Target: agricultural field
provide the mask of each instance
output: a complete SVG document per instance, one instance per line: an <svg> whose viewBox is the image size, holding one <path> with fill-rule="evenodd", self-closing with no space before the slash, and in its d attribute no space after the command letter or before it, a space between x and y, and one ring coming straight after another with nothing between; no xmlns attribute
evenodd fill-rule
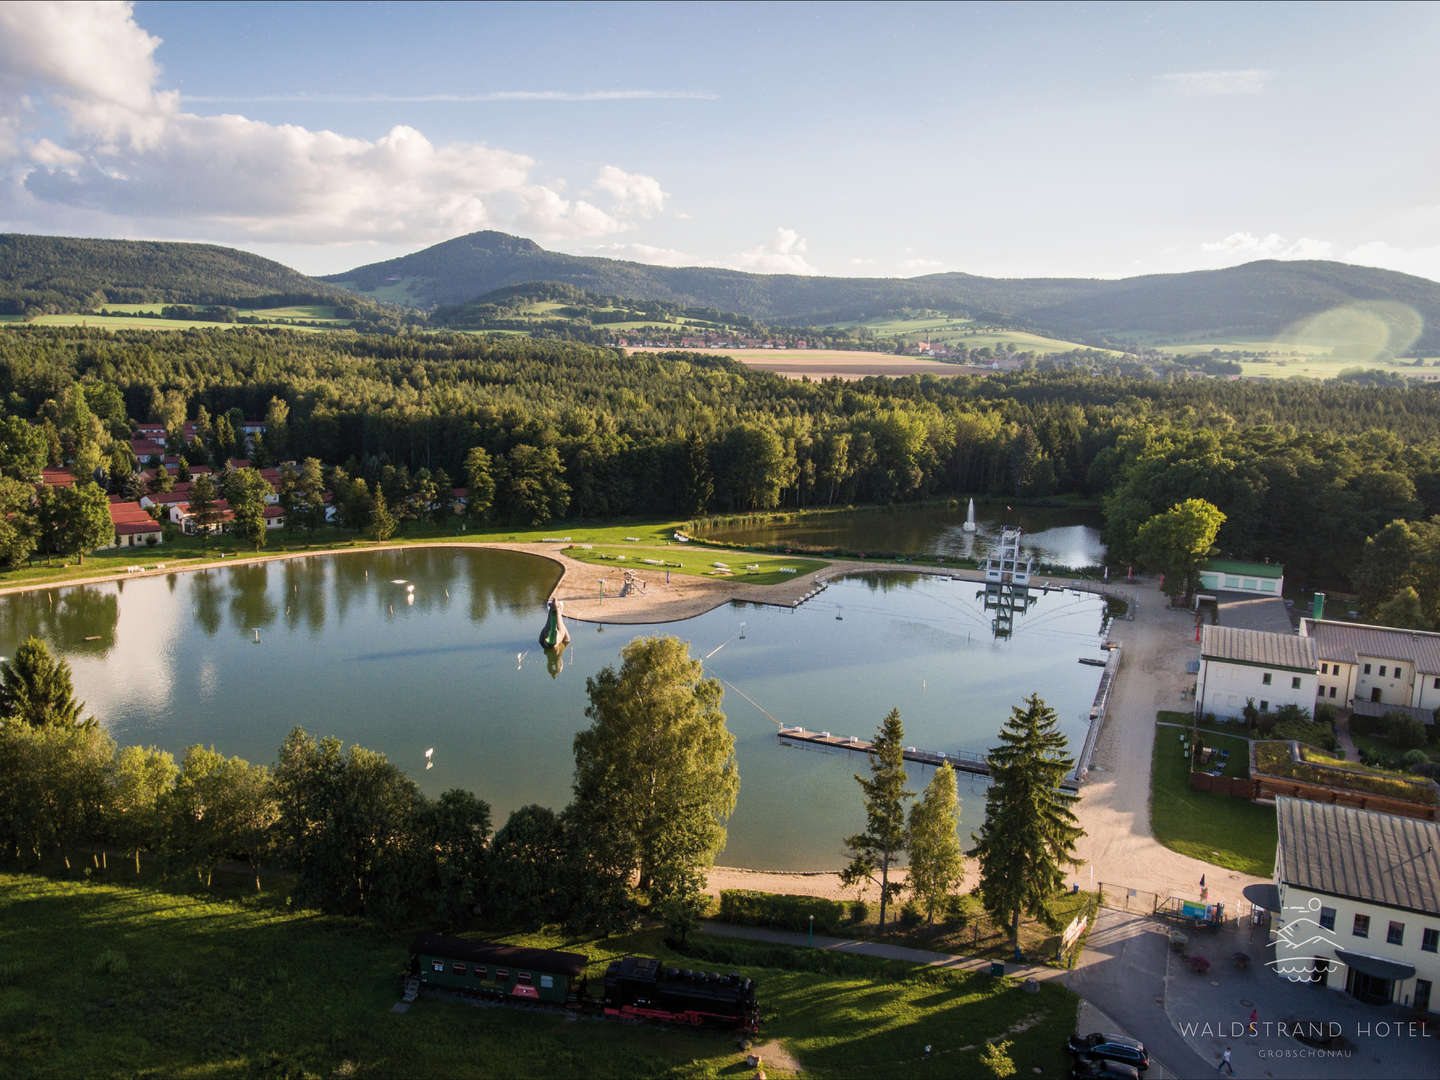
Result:
<svg viewBox="0 0 1440 1080"><path fill-rule="evenodd" d="M0 1038L8 1077L263 1076L533 1077L544 1076L714 1078L747 1074L736 1039L725 1034L574 1018L559 1014L423 997L402 1014L393 1011L411 930L384 931L363 923L287 908L272 895L235 902L101 882L113 869L78 881L0 874ZM503 938L514 943L580 952L589 957L592 985L612 958L627 954L654 955L675 966L740 972L758 980L763 1013L760 1051L769 1076L907 1078L981 1075L980 1048L986 1040L1007 1038L1018 1075L1062 1076L1067 1066L1063 1040L1074 1030L1077 998L1049 982L1030 994L1012 980L914 967L906 964L695 936L693 946L714 960L673 952L655 929L621 937L572 939L549 933Z"/></svg>
<svg viewBox="0 0 1440 1080"><path fill-rule="evenodd" d="M1328 379L1352 369L1379 370L1408 378L1429 381L1440 379L1440 358L1428 357L1418 359L1414 357L1372 359L1330 346L1304 342L1227 340L1229 341L1157 345L1152 348L1168 355L1193 355L1219 352L1241 364L1244 376L1255 378L1295 378Z"/></svg>
<svg viewBox="0 0 1440 1080"><path fill-rule="evenodd" d="M30 320L26 325L57 327L86 327L92 329L117 330L142 330L171 331L191 329L233 329L242 324L195 320L162 319L139 316L103 316L93 313L42 314Z"/></svg>
<svg viewBox="0 0 1440 1080"><path fill-rule="evenodd" d="M940 315L935 317L908 319L878 319L836 325L852 330L865 329L881 338L901 338L907 341L942 342L950 346L961 345L971 349L1008 346L1016 350L1045 355L1089 348L1083 344L1024 331L991 325L960 317Z"/></svg>
<svg viewBox="0 0 1440 1080"><path fill-rule="evenodd" d="M974 374L981 369L921 357L852 350L706 349L704 353L727 356L748 366L794 378L853 380L870 376L902 376L924 374L947 376Z"/></svg>

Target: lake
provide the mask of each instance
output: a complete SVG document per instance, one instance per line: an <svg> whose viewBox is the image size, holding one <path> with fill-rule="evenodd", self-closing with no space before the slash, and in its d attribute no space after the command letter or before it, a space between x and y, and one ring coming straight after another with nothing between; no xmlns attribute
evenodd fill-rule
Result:
<svg viewBox="0 0 1440 1080"><path fill-rule="evenodd" d="M976 503L977 531L969 534L963 530L967 507L963 501L956 507L902 507L861 511L843 511L799 515L790 520L742 525L719 525L703 530L704 538L745 545L793 545L798 548L838 549L855 552L894 553L981 559L998 542L1003 525L1022 527L1022 548L1040 562L1075 568L1102 565L1106 550L1101 538L1102 516L1098 510L1016 506L1010 509L1002 502Z"/></svg>
<svg viewBox="0 0 1440 1080"><path fill-rule="evenodd" d="M891 706L901 708L908 744L939 751L986 750L1012 705L1036 690L1056 709L1073 747L1079 748L1100 670L1077 659L1101 657L1105 602L1093 594L1053 590L1014 617L1012 636L996 638L977 583L894 573L838 581L797 609L735 603L683 622L653 626L570 624L574 640L557 665L536 644L557 569L546 560L499 550L426 548L305 558L0 596L0 652L9 657L26 634L39 634L71 661L77 692L120 742L160 746L179 755L196 742L271 765L284 736L294 724L384 752L432 795L458 785L491 802L497 828L511 809L533 802L559 809L570 800L573 734L587 726L585 682L635 637L659 632L683 637L726 689L724 708L735 739L742 786L723 863L765 869L814 870L841 866L841 840L865 824L854 772L866 770L864 757L781 747L776 722L868 738ZM966 831L983 817L983 781L961 777ZM912 765L913 788L921 789L934 770ZM424 750L434 747L434 768L426 772Z"/></svg>

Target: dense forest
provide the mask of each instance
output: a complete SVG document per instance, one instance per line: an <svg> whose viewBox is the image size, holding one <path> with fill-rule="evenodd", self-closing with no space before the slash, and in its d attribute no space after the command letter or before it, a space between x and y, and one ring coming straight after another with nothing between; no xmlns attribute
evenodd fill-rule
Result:
<svg viewBox="0 0 1440 1080"><path fill-rule="evenodd" d="M323 304L341 307L340 318L358 318L378 310L374 302L297 272L277 262L236 249L206 244L87 239L0 233L0 314L28 315L90 311L107 304L159 302L254 308L295 304Z"/></svg>
<svg viewBox="0 0 1440 1080"><path fill-rule="evenodd" d="M723 358L677 353L624 356L616 350L557 342L447 335L304 334L274 330L188 331L165 335L26 328L0 334L0 400L11 417L42 421L41 452L58 462L88 437L70 430L81 422L122 434L129 421L161 420L174 430L185 417L271 416L272 424L256 454L264 460L316 458L399 497L419 469L465 481L471 449L483 448L496 489L495 514L520 520L738 512L984 494L1029 498L1074 495L1102 500L1112 559L1130 559L1139 523L1185 497L1207 498L1228 516L1217 543L1226 555L1282 560L1294 585L1350 586L1369 539L1393 520L1423 520L1440 513L1440 390L1336 383L1136 379L1039 370L971 379L910 378L808 383L750 370Z"/></svg>
<svg viewBox="0 0 1440 1080"><path fill-rule="evenodd" d="M942 273L907 279L763 275L706 267L671 268L546 251L532 241L498 232L477 232L407 255L324 278L363 293L404 299L420 308L459 304L496 289L536 281L563 282L595 294L660 301L739 313L767 322L821 324L883 316L907 308L935 310L1039 330L1092 344L1158 336L1180 341L1267 338L1308 317L1354 303L1390 327L1393 338L1422 350L1440 351L1440 322L1440 283L1391 271L1320 261L1260 261L1228 269L1112 280L1047 278L995 279L960 273Z"/></svg>

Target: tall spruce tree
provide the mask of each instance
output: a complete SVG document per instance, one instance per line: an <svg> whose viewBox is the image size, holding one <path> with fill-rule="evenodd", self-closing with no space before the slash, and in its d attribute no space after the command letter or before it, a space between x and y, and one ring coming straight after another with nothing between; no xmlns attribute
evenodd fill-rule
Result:
<svg viewBox="0 0 1440 1080"><path fill-rule="evenodd" d="M0 716L11 717L35 727L52 726L96 726L95 718L83 718L85 703L75 698L70 666L64 658L53 655L43 640L32 636L19 645L12 660L0 665Z"/></svg>
<svg viewBox="0 0 1440 1080"><path fill-rule="evenodd" d="M924 905L927 921L933 921L935 910L964 879L964 852L959 839L960 807L955 772L947 762L938 769L910 814L909 866L908 883L911 893Z"/></svg>
<svg viewBox="0 0 1440 1080"><path fill-rule="evenodd" d="M1009 928L1012 948L1017 946L1021 916L1032 916L1052 925L1051 901L1064 885L1064 869L1077 864L1073 845L1084 834L1071 809L1076 797L1061 790L1060 783L1074 766L1065 736L1057 729L1058 715L1034 693L1013 711L999 734L1001 742L988 756L992 779L986 798L986 814L973 854L980 863L979 896L988 914Z"/></svg>
<svg viewBox="0 0 1440 1080"><path fill-rule="evenodd" d="M899 896L904 886L889 879L889 870L909 843L904 801L915 794L905 789L907 778L904 761L903 725L898 709L892 709L881 723L870 753L871 775L869 779L856 774L855 778L862 789L867 815L866 832L847 838L845 845L851 860L841 874L842 884L848 888L867 881L879 886L881 899L879 919L883 930L889 901Z"/></svg>

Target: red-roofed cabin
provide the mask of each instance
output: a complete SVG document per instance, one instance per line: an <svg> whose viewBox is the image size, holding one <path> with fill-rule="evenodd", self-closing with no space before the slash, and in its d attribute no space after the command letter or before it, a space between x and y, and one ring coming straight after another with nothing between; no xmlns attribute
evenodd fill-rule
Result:
<svg viewBox="0 0 1440 1080"><path fill-rule="evenodd" d="M283 508L277 505L267 505L264 510L267 530L281 529L284 525L284 512Z"/></svg>
<svg viewBox="0 0 1440 1080"><path fill-rule="evenodd" d="M186 501L169 505L169 517L173 524L177 524L186 535L199 535L200 524ZM224 499L218 499L213 505L212 519L209 524L207 530L212 535L227 531L233 522L234 514Z"/></svg>
<svg viewBox="0 0 1440 1080"><path fill-rule="evenodd" d="M44 468L41 473L41 482L49 486L64 487L72 486L76 481L72 473L68 469Z"/></svg>
<svg viewBox="0 0 1440 1080"><path fill-rule="evenodd" d="M111 499L109 506L110 515L115 532L114 547L152 546L163 542L163 532L161 524L153 519L139 504L116 497Z"/></svg>

